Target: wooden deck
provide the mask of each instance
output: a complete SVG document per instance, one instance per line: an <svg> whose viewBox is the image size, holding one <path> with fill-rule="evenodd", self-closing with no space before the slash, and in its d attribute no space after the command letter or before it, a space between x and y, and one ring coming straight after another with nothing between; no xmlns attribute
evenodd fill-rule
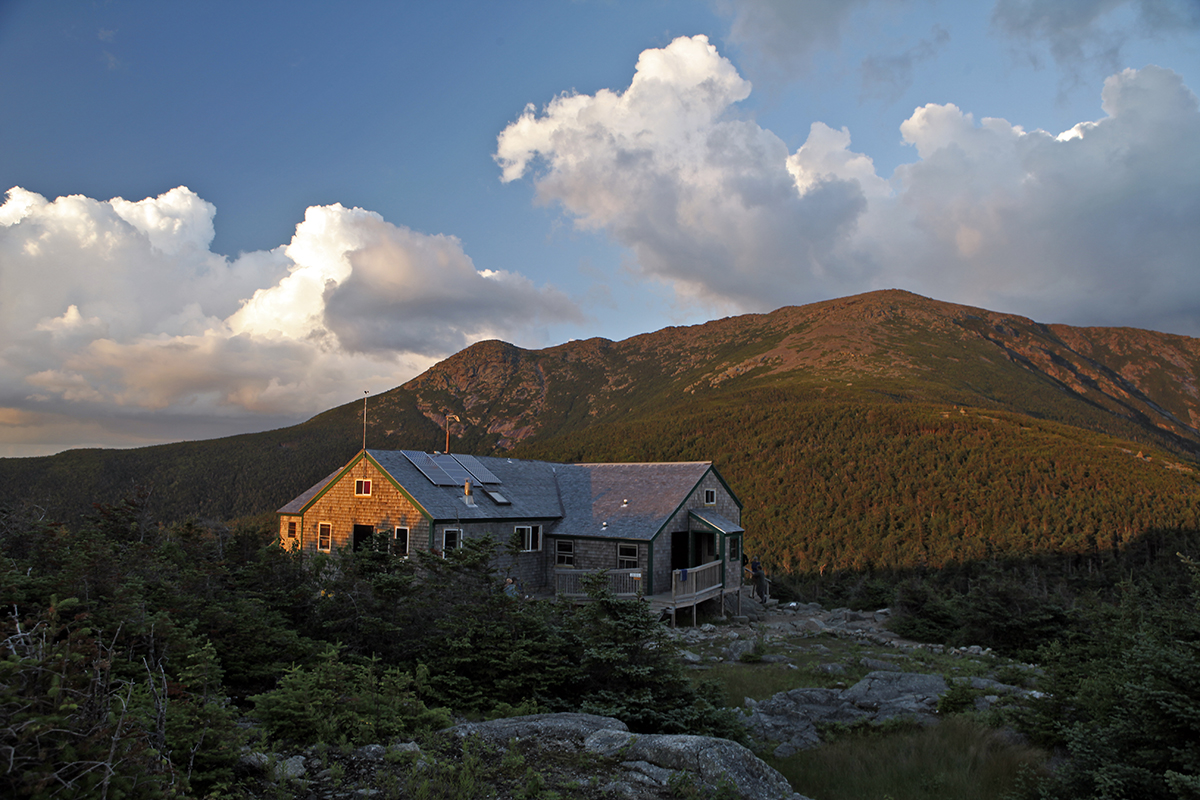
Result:
<svg viewBox="0 0 1200 800"><path fill-rule="evenodd" d="M727 590L722 580L722 561L714 561L692 568L672 571L671 590L647 596L638 594L641 582L642 570L611 570L607 572L610 586L618 597L640 597L649 604L654 615L669 614L674 628L678 611L692 608L692 623L696 624L696 608L701 602L722 596ZM581 598L585 596L579 578L589 570L558 570L556 574L556 593L560 596Z"/></svg>

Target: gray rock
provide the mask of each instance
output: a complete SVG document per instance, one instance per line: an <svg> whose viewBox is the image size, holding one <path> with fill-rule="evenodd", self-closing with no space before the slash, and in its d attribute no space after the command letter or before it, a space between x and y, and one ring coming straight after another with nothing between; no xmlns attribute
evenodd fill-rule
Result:
<svg viewBox="0 0 1200 800"><path fill-rule="evenodd" d="M371 744L359 748L355 750L354 755L360 758L376 761L382 760L387 751L382 745L376 744Z"/></svg>
<svg viewBox="0 0 1200 800"><path fill-rule="evenodd" d="M820 745L820 727L833 723L852 723L858 720L867 720L874 723L897 717L909 717L922 722L934 723L938 699L948 688L942 676L878 670L870 673L861 681L846 690L805 688L783 692L749 706L747 728L756 739L777 744L774 752L781 757Z"/></svg>
<svg viewBox="0 0 1200 800"><path fill-rule="evenodd" d="M635 780L640 779L645 782L658 786L666 786L671 777L675 772L669 769L663 768L645 761L625 761L620 765L630 773L629 778Z"/></svg>
<svg viewBox="0 0 1200 800"><path fill-rule="evenodd" d="M305 756L297 755L284 759L277 753L269 754L258 752L251 752L243 755L238 762L243 766L251 768L267 774L269 778L275 782L298 780L302 779L306 775Z"/></svg>
<svg viewBox="0 0 1200 800"><path fill-rule="evenodd" d="M291 781L296 781L304 778L306 774L305 759L303 756L297 755L287 759L276 762L273 771L273 777L276 782Z"/></svg>
<svg viewBox="0 0 1200 800"><path fill-rule="evenodd" d="M890 662L872 658L865 657L860 660L860 665L864 666L873 671L888 671L899 672L903 670L897 665Z"/></svg>
<svg viewBox="0 0 1200 800"><path fill-rule="evenodd" d="M842 698L860 708L876 711L879 720L907 714L935 713L938 698L949 689L941 676L900 672L874 671L842 693Z"/></svg>
<svg viewBox="0 0 1200 800"><path fill-rule="evenodd" d="M635 736L625 728L614 728L596 730L587 736L582 744L586 751L613 758L623 755L621 751L631 743Z"/></svg>
<svg viewBox="0 0 1200 800"><path fill-rule="evenodd" d="M755 648L756 642L752 640L739 640L731 643L724 649L723 653L728 660L737 661L746 653L751 653Z"/></svg>
<svg viewBox="0 0 1200 800"><path fill-rule="evenodd" d="M968 683L972 689L987 691L993 694L1017 695L1023 697L1029 695L1029 690L1019 687L1006 684L990 679L979 677L973 677L969 678L957 678L952 681L955 683Z"/></svg>
<svg viewBox="0 0 1200 800"><path fill-rule="evenodd" d="M537 736L543 743L557 742L580 746L587 737L596 731L608 729L627 730L625 724L612 718L589 714L573 713L539 714L456 725L449 731L460 738L477 735L486 741L504 743L513 738L520 739Z"/></svg>
<svg viewBox="0 0 1200 800"><path fill-rule="evenodd" d="M731 784L744 800L779 800L785 798L800 799L780 773L767 765L746 748L732 741L708 737L685 735L649 735L637 737L627 751L627 759L637 761L644 761L659 767L692 773L704 786L714 789L724 782Z"/></svg>
<svg viewBox="0 0 1200 800"><path fill-rule="evenodd" d="M683 661L694 664L702 661L701 656L688 650L680 649L679 655Z"/></svg>

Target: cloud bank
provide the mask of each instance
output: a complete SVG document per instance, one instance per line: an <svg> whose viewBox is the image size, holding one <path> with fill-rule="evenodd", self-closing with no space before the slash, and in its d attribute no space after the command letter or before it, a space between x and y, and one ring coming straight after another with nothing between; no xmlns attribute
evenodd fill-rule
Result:
<svg viewBox="0 0 1200 800"><path fill-rule="evenodd" d="M737 105L752 88L702 35L644 52L626 91L560 95L539 112L531 106L499 135L496 156L504 182L531 175L541 202L559 204L581 229L601 230L632 251L644 275L671 283L681 299L740 311L763 310L876 288L901 287L943 299L1022 313L1048 321L1109 325L1126 324L1200 335L1200 225L1200 114L1196 97L1176 73L1154 66L1117 73L1105 82L1101 107L1106 116L1057 135L986 117L977 123L972 113L950 104L918 107L899 129L918 159L884 179L868 157L850 150L850 134L815 122L804 145L790 155L780 137L741 117Z"/></svg>
<svg viewBox="0 0 1200 800"><path fill-rule="evenodd" d="M577 305L554 287L537 287L521 275L477 269L454 237L422 234L387 222L376 213L339 205L310 207L289 244L228 259L212 252L214 207L183 186L152 199L99 201L77 195L49 200L19 187L10 190L0 212L0 428L12 455L83 440L101 444L129 441L124 422L158 411L159 428L149 424L144 434L150 440L211 434L212 421L233 418L284 424L356 397L363 389L390 389L435 361L477 340L494 337L519 338L534 323L583 320Z"/></svg>

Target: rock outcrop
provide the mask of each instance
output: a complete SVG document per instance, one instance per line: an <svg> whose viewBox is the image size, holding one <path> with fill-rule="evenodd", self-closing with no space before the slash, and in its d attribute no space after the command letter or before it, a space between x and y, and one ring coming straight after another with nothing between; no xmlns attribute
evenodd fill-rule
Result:
<svg viewBox="0 0 1200 800"><path fill-rule="evenodd" d="M246 753L241 769L261 775L265 796L275 796L283 789L293 796L329 800L375 796L379 786L417 785L424 776L464 768L443 763L466 751L501 764L508 759L528 765L547 788L571 786L569 797L656 800L680 796L722 796L753 800L810 800L795 792L784 777L744 746L728 740L692 735L634 734L618 719L579 713L533 715L461 724L439 733L438 740L458 743L448 749L435 741L426 749L412 743L373 744L345 753L335 749L310 748L302 754Z"/></svg>
<svg viewBox="0 0 1200 800"><path fill-rule="evenodd" d="M805 800L795 792L781 774L763 762L744 746L728 740L692 735L634 734L619 720L586 714L564 713L533 715L457 726L449 732L461 738L476 736L501 748L510 742L536 738L540 748L556 751L584 751L611 761L620 766L620 774L606 782L602 789L605 794L633 800L660 796L659 792L682 784L693 786L706 796L723 788L746 800Z"/></svg>

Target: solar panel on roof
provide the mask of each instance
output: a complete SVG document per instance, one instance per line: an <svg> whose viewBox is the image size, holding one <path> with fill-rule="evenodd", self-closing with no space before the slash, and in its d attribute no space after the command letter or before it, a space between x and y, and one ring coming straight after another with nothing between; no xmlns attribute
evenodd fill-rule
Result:
<svg viewBox="0 0 1200 800"><path fill-rule="evenodd" d="M434 461L432 456L421 451L402 450L401 453L428 479L436 486L453 486L461 483L450 476Z"/></svg>
<svg viewBox="0 0 1200 800"><path fill-rule="evenodd" d="M453 458L457 461L472 474L477 481L482 484L501 484L502 482L497 476L485 467L482 464L477 458L471 455L461 454L452 454Z"/></svg>
<svg viewBox="0 0 1200 800"><path fill-rule="evenodd" d="M459 463L452 455L444 454L435 454L430 457L436 465L442 469L444 473L450 477L453 481L453 485L462 485L469 481L475 481L474 476Z"/></svg>

